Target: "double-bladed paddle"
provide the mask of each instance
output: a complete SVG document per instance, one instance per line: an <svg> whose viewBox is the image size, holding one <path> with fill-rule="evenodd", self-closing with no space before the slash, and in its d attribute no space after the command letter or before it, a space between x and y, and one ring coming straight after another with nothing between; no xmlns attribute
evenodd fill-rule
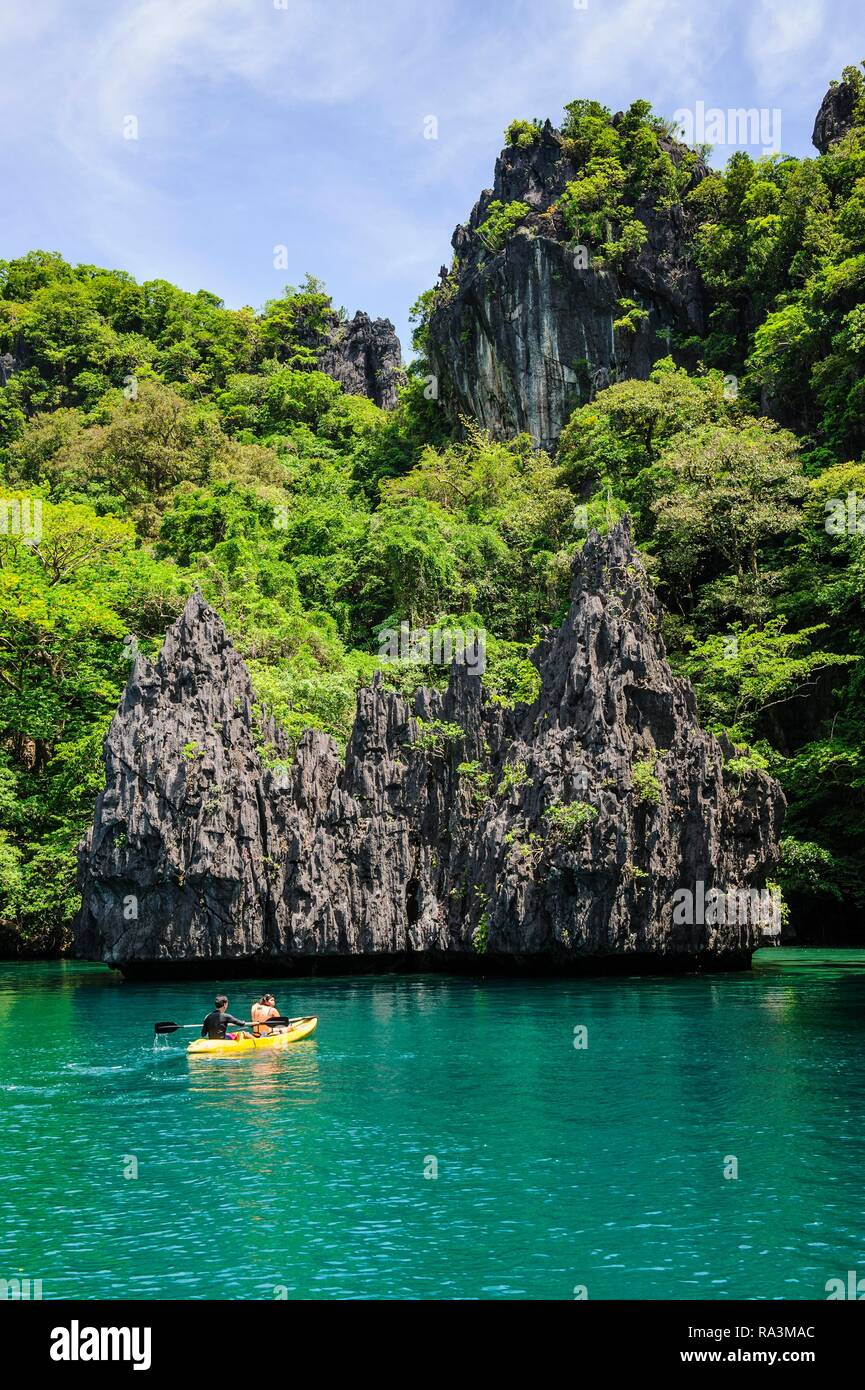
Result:
<svg viewBox="0 0 865 1390"><path fill-rule="evenodd" d="M252 1027L263 1026L270 1028L277 1026L287 1027L304 1020L302 1017L293 1019L282 1017L273 1017L259 1024L245 1022L244 1027ZM179 1025L173 1022L157 1022L154 1026L155 1034L167 1034L184 1029L201 1028L202 1024Z"/></svg>

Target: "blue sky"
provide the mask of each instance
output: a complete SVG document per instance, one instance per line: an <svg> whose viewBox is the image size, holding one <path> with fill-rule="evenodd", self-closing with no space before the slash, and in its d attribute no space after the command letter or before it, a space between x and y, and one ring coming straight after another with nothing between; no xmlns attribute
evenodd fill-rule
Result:
<svg viewBox="0 0 865 1390"><path fill-rule="evenodd" d="M560 116L565 101L592 96L617 110L640 95L664 115L696 104L780 108L784 152L808 154L814 115L830 78L865 55L865 9L855 0L589 0L434 0L27 0L0 0L0 257L38 247L60 251L68 258L127 269L140 279L163 277L191 290L208 287L232 306L259 305L310 271L324 280L336 303L392 318L407 348L409 305L450 259L450 234L491 178L504 127L513 116ZM288 270L274 269L274 246L287 246ZM423 138L428 116L438 120L438 139ZM130 115L137 120L138 139L124 138Z"/></svg>

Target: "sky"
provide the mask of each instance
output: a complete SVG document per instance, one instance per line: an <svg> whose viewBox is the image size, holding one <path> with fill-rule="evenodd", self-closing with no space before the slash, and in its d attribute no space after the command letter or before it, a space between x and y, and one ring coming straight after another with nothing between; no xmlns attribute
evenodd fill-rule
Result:
<svg viewBox="0 0 865 1390"><path fill-rule="evenodd" d="M617 111L642 96L666 117L681 109L751 107L780 112L782 151L808 155L814 116L830 79L865 56L865 7L856 0L545 0L77 0L0 0L0 259L36 248L60 251L67 259L127 270L140 280L164 277L188 290L211 289L230 307L259 306L310 272L324 281L336 304L392 319L407 350L409 307L451 258L450 235L491 180L504 129L513 116L560 118L565 101L591 96ZM716 146L713 162L722 164L732 147Z"/></svg>

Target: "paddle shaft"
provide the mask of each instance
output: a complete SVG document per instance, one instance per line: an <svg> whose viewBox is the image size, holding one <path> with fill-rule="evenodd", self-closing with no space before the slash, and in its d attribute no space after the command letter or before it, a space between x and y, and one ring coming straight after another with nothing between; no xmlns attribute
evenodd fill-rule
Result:
<svg viewBox="0 0 865 1390"><path fill-rule="evenodd" d="M244 1023L244 1027L286 1027L303 1020L304 1016L292 1019L280 1016L256 1023L252 1022ZM154 1024L154 1032L161 1035L181 1030L200 1028L202 1024L178 1025L172 1022L165 1022Z"/></svg>

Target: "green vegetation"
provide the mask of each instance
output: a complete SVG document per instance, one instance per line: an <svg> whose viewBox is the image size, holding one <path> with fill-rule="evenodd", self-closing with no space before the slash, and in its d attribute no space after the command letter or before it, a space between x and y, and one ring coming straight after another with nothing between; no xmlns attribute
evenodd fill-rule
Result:
<svg viewBox="0 0 865 1390"><path fill-rule="evenodd" d="M499 796L508 796L512 790L520 788L528 784L529 780L525 763L520 761L513 763L506 763L502 771L497 790Z"/></svg>
<svg viewBox="0 0 865 1390"><path fill-rule="evenodd" d="M694 365L689 373L661 360L647 382L626 381L612 386L575 412L562 437L558 458L565 480L587 506L589 522L603 529L626 510L668 613L664 632L673 662L695 682L702 721L735 744L726 769L736 779L759 767L778 775L790 801L781 875L799 922L837 900L856 912L865 907L865 678L860 660L865 653L865 387L865 77L857 67L842 75L861 94L852 128L823 155L810 158L732 156L725 170L692 182L696 153L677 150L645 103L636 103L615 129L605 108L587 101L570 105L563 129L567 151L581 170L560 205L573 236L615 259L630 236L636 197L647 193L662 206L680 204L694 256L709 292L710 316L706 337L673 340ZM621 301L616 328L627 333L640 329L634 302Z"/></svg>
<svg viewBox="0 0 865 1390"><path fill-rule="evenodd" d="M647 381L616 383L574 413L561 439L558 460L566 480L586 498L590 521L603 529L625 509L667 612L663 630L672 663L695 683L701 719L710 730L728 735L736 750L726 766L734 779L760 767L779 777L789 800L783 881L797 921L825 911L829 883L838 888L847 907L865 907L865 766L863 688L865 535L847 525L847 495L865 495L865 473L861 461L840 460L825 447L809 451L803 437L753 413L746 390L728 399L722 373L713 369L691 374L661 360ZM830 499L842 499L845 523L835 535L824 525ZM803 874L796 845L810 846L819 874Z"/></svg>
<svg viewBox="0 0 865 1390"><path fill-rule="evenodd" d="M489 915L485 912L481 917L475 930L472 936L472 945L476 953L480 954L484 954L488 951L489 931Z"/></svg>
<svg viewBox="0 0 865 1390"><path fill-rule="evenodd" d="M657 764L654 758L649 757L634 763L631 769L632 786L639 805L655 806L659 803L662 792L661 782L656 775Z"/></svg>
<svg viewBox="0 0 865 1390"><path fill-rule="evenodd" d="M636 333L644 322L648 321L649 315L647 310L643 308L634 300L630 298L619 299L617 306L621 316L613 321L613 329L619 332Z"/></svg>
<svg viewBox="0 0 865 1390"><path fill-rule="evenodd" d="M464 730L458 725L448 721L435 720L427 721L417 717L416 722L417 728L417 736L413 747L422 751L440 755L444 752L448 744L464 737ZM467 766L461 763L460 767Z"/></svg>
<svg viewBox="0 0 865 1390"><path fill-rule="evenodd" d="M689 187L699 155L669 141L669 126L654 114L646 101L635 101L617 124L613 124L611 111L597 102L582 100L567 104L562 129L565 153L576 163L580 174L568 183L559 205L574 241L592 243L599 258L616 262L639 251L646 238L645 226L634 213L638 199L649 193L660 208L677 204ZM623 316L629 332L634 330L633 319Z"/></svg>
<svg viewBox="0 0 865 1390"><path fill-rule="evenodd" d="M438 404L425 398L422 363L410 371L397 409L386 414L316 370L316 350L338 317L319 283L311 279L258 312L226 309L209 293L188 294L162 281L140 285L124 273L68 264L54 253L37 252L0 264L0 351L15 363L0 391L0 457L4 497L32 522L41 503L41 536L8 526L0 543L0 931L12 946L36 950L62 947L78 904L74 857L102 783L101 744L137 652L153 658L167 629L196 585L219 611L250 670L257 694L294 741L306 727L323 728L344 744L353 718L357 690L379 664L379 632L400 623L487 631L487 684L502 705L534 697L538 675L527 659L541 624L562 611L568 587L570 494L548 456L536 454L528 437L497 444L477 430L451 441ZM447 670L402 664L383 667L386 684L405 691L446 680Z"/></svg>
<svg viewBox="0 0 865 1390"><path fill-rule="evenodd" d="M694 251L711 296L710 331L707 338L692 345L704 362L744 377L743 386L753 403L770 402L773 413L800 426L806 449L829 450L829 456L845 460L858 456L865 445L863 295L865 280L865 114L860 100L858 122L826 155L802 160L776 156L753 159L743 151L732 156L725 172L711 175L686 195L685 206L695 224ZM859 69L848 67L843 76L862 92L865 82Z"/></svg>
<svg viewBox="0 0 865 1390"><path fill-rule="evenodd" d="M522 119L514 119L505 130L504 135L505 140L508 145L523 148L531 148L539 139L543 124L539 119L528 120Z"/></svg>
<svg viewBox="0 0 865 1390"><path fill-rule="evenodd" d="M478 228L478 234L492 252L499 251L516 228L529 214L531 210L527 204L516 200L504 206L499 200L494 200L489 204L488 216Z"/></svg>
<svg viewBox="0 0 865 1390"><path fill-rule="evenodd" d="M771 769L790 798L781 878L798 922L838 904L845 913L865 909L865 363L865 78L852 68L843 74L862 94L854 127L823 156L807 159L734 155L725 170L694 180L701 151L686 151L644 101L615 121L598 102L570 102L561 133L574 173L558 206L570 236L615 265L642 245L641 199L675 209L708 289L710 316L705 336L672 341L680 361L659 360L648 381L620 381L574 411L553 459L524 436L497 443L466 420L455 433L429 387L425 355L431 309L457 292L458 266L414 304L416 362L409 368L396 410L386 414L317 370L318 352L341 316L313 277L256 311L226 309L217 297L38 252L0 263L0 356L9 355L0 383L0 458L4 496L31 524L0 533L0 931L27 949L61 948L77 905L74 856L102 782L101 743L136 653L154 657L164 632L196 585L221 614L251 672L257 696L294 739L311 725L346 740L359 687L379 665L380 633L400 625L486 630L486 687L503 706L535 699L539 677L527 657L542 625L559 623L566 609L578 503L601 531L626 512L665 609L664 635L673 665L695 683L702 722L730 739L729 777ZM582 801L549 809L547 843L584 845L596 810ZM493 202L479 232L493 252L530 217L527 204ZM419 661L382 665L386 685L409 694L418 684L441 685L448 673ZM645 311L635 298L621 298L614 327L624 337L645 331ZM437 755L463 731L427 724L414 745ZM650 760L633 768L635 794L649 805L661 794ZM510 146L528 150L540 139L540 121L513 121L505 135ZM462 762L458 774L478 798L489 793L482 768ZM495 793L520 787L527 770L506 765Z"/></svg>
<svg viewBox="0 0 865 1390"><path fill-rule="evenodd" d="M479 807L483 806L490 794L491 773L483 768L482 764L477 760L460 763L457 768L457 772L469 788L471 797L474 804Z"/></svg>
<svg viewBox="0 0 865 1390"><path fill-rule="evenodd" d="M547 840L553 848L577 849L581 846L593 821L597 818L598 812L594 806L586 802L573 802L566 804L555 803L545 813L544 819L547 827Z"/></svg>

